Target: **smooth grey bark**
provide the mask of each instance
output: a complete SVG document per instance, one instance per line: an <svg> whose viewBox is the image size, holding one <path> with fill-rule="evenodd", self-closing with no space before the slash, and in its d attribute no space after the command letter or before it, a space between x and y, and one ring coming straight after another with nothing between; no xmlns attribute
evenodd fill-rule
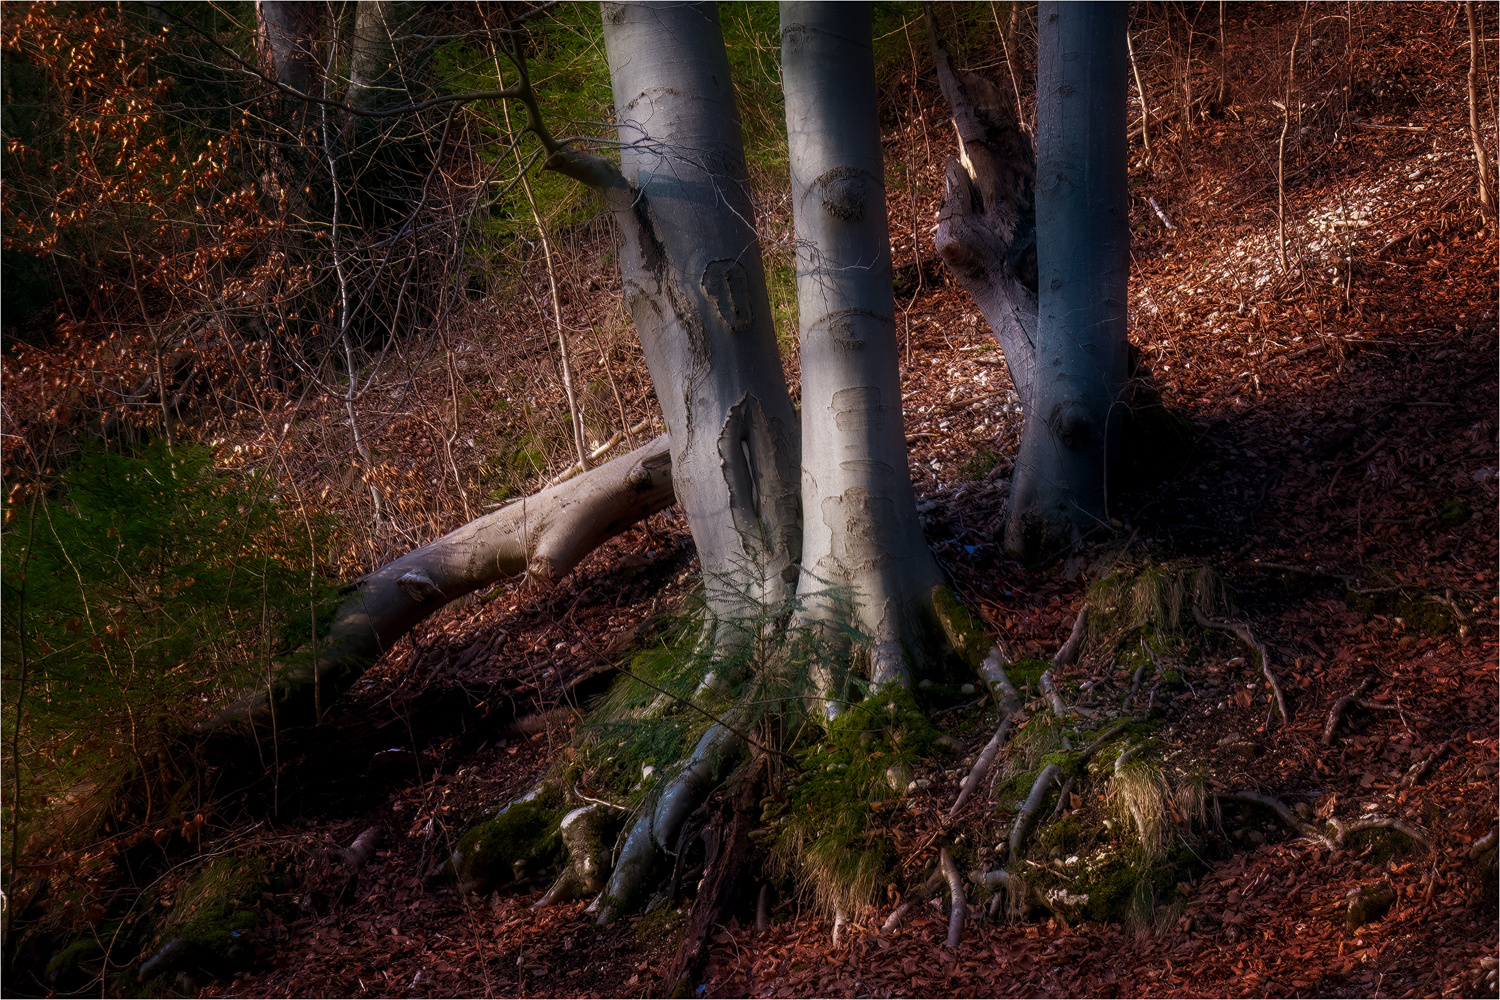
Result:
<svg viewBox="0 0 1500 1000"><path fill-rule="evenodd" d="M946 194L936 238L940 254L980 307L1001 345L1027 419L1016 463L1004 541L1007 551L1027 561L1046 559L1071 549L1082 537L1107 524L1110 476L1124 415L1118 399L1127 379L1126 317L1129 256L1126 132L1127 58L1125 5L1090 3L1043 4L1039 11L1038 121L1036 153L999 92L976 75L955 73L933 34L933 45L941 86L951 106L960 141L960 158L948 162Z"/></svg>
<svg viewBox="0 0 1500 1000"><path fill-rule="evenodd" d="M621 150L620 171L584 154L553 155L548 165L594 185L604 194L622 231L621 282L669 432L674 491L689 520L701 565L708 608L718 627L716 643L740 641L749 622L764 622L767 609L783 609L793 593L802 546L797 425L778 351L750 198L737 108L721 31L713 4L604 3L602 13ZM680 762L650 806L635 818L598 905L599 923L609 924L636 901L664 851L673 849L683 822L713 786L719 765L742 744L732 726L712 726L688 758Z"/></svg>
<svg viewBox="0 0 1500 1000"><path fill-rule="evenodd" d="M391 0L358 0L355 6L354 25L349 41L350 58L349 71L348 104L362 110L379 110L382 106L399 103L406 99L406 92L397 75L395 43L392 36L397 4Z"/></svg>
<svg viewBox="0 0 1500 1000"><path fill-rule="evenodd" d="M262 52L263 67L276 81L304 94L310 94L317 61L312 44L320 15L327 9L320 4L282 0L257 0L256 6L258 39Z"/></svg>
<svg viewBox="0 0 1500 1000"><path fill-rule="evenodd" d="M351 596L342 604L314 657L282 672L268 689L250 693L225 710L209 728L232 724L271 725L285 726L313 721L370 665L419 622L449 602L497 581L523 573L539 585L552 586L604 541L674 502L667 442L665 434L626 455L478 519L398 559L360 580Z"/></svg>
<svg viewBox="0 0 1500 1000"><path fill-rule="evenodd" d="M871 31L871 11L868 3L782 2L781 11L782 61L796 237L802 383L802 440L803 564L799 588L805 612L814 617L839 614L839 606L852 606L855 621L870 639L869 670L872 682L909 684L907 651L921 655L933 635L932 592L943 579L920 528L907 460L893 300L890 249Z"/></svg>
<svg viewBox="0 0 1500 1000"><path fill-rule="evenodd" d="M716 12L711 4L660 3L603 5L604 36L615 98L624 186L604 184L625 242L620 258L624 294L637 330L670 436L675 494L687 513L701 563L709 608L721 621L752 616L790 596L801 551L797 424L778 352L754 221L732 81Z"/></svg>
<svg viewBox="0 0 1500 1000"><path fill-rule="evenodd" d="M1038 318L1033 390L1012 486L1011 513L1006 532L1006 548L1033 560L1067 548L1108 521L1109 465L1117 449L1124 412L1116 405L1127 376L1126 318L1129 266L1126 105L1128 65L1125 42L1128 6L1104 2L1047 2L1038 7L1039 38L1036 193Z"/></svg>

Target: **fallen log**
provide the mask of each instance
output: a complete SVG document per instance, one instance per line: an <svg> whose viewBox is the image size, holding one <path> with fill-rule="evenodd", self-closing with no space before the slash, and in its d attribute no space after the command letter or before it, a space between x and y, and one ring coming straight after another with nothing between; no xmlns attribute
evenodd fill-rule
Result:
<svg viewBox="0 0 1500 1000"><path fill-rule="evenodd" d="M668 436L663 434L634 451L478 519L399 558L356 582L315 651L285 665L266 688L245 694L206 725L210 732L238 725L284 728L317 722L332 702L411 628L453 600L520 573L541 587L555 584L603 542L674 502Z"/></svg>

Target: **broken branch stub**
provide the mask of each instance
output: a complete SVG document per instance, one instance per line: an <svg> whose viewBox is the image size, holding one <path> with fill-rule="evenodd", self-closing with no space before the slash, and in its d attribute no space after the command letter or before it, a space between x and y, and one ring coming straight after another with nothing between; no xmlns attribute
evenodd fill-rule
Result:
<svg viewBox="0 0 1500 1000"><path fill-rule="evenodd" d="M317 706L330 704L410 629L449 602L503 579L525 573L528 579L544 586L552 586L602 543L674 501L668 437L663 434L635 451L478 519L390 563L360 580L337 612L325 640L303 660L285 666L268 688L245 694L209 724L210 731L238 724L269 726L273 716L279 729L317 721Z"/></svg>

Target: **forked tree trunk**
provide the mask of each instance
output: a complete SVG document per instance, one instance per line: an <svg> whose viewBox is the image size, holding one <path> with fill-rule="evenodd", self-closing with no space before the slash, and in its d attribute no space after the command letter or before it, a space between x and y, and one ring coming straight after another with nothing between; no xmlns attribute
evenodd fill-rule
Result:
<svg viewBox="0 0 1500 1000"><path fill-rule="evenodd" d="M750 617L790 596L802 548L797 423L779 357L750 197L734 91L718 19L712 5L665 3L603 5L604 36L615 97L623 176L628 189L610 196L625 243L620 259L623 287L671 438L674 486L697 545L710 610L722 620Z"/></svg>
<svg viewBox="0 0 1500 1000"><path fill-rule="evenodd" d="M1033 395L1016 464L1005 547L1034 560L1072 547L1081 537L1107 525L1111 462L1117 449L1124 413L1116 406L1127 375L1126 317L1129 267L1126 106L1128 68L1125 45L1128 6L1106 2L1046 3L1039 8L1039 36L1036 212L1038 240L1038 316Z"/></svg>
<svg viewBox="0 0 1500 1000"><path fill-rule="evenodd" d="M784 2L781 6L782 55L795 227L802 378L802 431L803 567L799 587L808 614L832 617L848 606L872 644L868 652L870 679L876 683L909 683L906 649L923 657L937 634L932 615L932 592L943 580L919 526L906 454L891 275L891 266L869 3Z"/></svg>
<svg viewBox="0 0 1500 1000"><path fill-rule="evenodd" d="M948 164L947 191L937 237L940 253L980 306L1002 346L1026 415L1004 540L1007 550L1029 562L1049 558L1071 549L1084 536L1107 525L1112 466L1124 417L1118 401L1127 375L1126 319L1129 241L1126 160L1126 6L1107 3L1045 3L1039 9L1037 152L1033 166L1028 142L996 90L968 73L960 79L933 38L940 78L960 135L961 159Z"/></svg>

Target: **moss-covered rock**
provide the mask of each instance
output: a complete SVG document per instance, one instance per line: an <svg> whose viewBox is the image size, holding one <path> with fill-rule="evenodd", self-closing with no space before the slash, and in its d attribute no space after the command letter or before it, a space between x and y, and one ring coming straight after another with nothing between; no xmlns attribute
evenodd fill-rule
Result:
<svg viewBox="0 0 1500 1000"><path fill-rule="evenodd" d="M556 863L561 852L560 823L568 811L560 792L553 785L544 785L534 793L509 805L493 818L471 829L460 839L447 867L460 893L483 893L517 879L544 873Z"/></svg>
<svg viewBox="0 0 1500 1000"><path fill-rule="evenodd" d="M275 888L275 879L262 859L224 855L217 859L180 889L173 906L160 925L155 951L142 963L138 975L140 982L165 984L176 972L187 968L217 978L247 965L254 955L253 934L265 922L259 908L262 894Z"/></svg>

